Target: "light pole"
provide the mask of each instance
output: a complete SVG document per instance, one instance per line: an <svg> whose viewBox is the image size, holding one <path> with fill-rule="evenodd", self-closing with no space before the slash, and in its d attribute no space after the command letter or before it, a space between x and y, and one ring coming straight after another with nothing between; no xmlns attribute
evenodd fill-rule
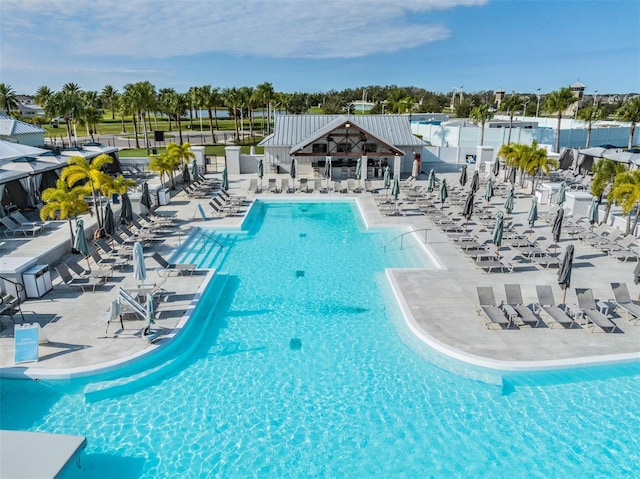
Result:
<svg viewBox="0 0 640 479"><path fill-rule="evenodd" d="M458 87L460 88L455 87L453 88L451 100L451 104L450 106L451 110L454 110L455 106L455 96L458 91L460 95L460 102L462 102L463 98L463 86Z"/></svg>
<svg viewBox="0 0 640 479"><path fill-rule="evenodd" d="M596 109L598 105L598 94L597 96L598 91L596 89L593 94L593 105Z"/></svg>
<svg viewBox="0 0 640 479"><path fill-rule="evenodd" d="M388 101L384 100L380 102L382 106L382 114L384 114L384 110L385 106L387 103L387 102Z"/></svg>
<svg viewBox="0 0 640 479"><path fill-rule="evenodd" d="M541 97L542 96L540 92L542 90L539 88L538 87L535 91L533 90L530 91L535 94L537 98L536 114L536 118L538 118L539 114L540 105Z"/></svg>
<svg viewBox="0 0 640 479"><path fill-rule="evenodd" d="M526 120L525 119L526 113L526 109L527 105L530 101L531 99L528 97L526 97L526 99L523 104L523 112L522 121Z"/></svg>

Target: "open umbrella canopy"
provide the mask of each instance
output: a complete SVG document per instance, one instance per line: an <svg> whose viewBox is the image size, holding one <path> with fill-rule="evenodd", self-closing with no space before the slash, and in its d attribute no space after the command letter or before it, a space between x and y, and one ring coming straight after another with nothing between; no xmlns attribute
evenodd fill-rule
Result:
<svg viewBox="0 0 640 479"><path fill-rule="evenodd" d="M397 176L395 176L393 180L393 183L391 191L391 195L397 200L400 192L399 182Z"/></svg>
<svg viewBox="0 0 640 479"><path fill-rule="evenodd" d="M467 181L467 165L463 165L461 169L461 173L460 175L459 182L462 187L464 187Z"/></svg>
<svg viewBox="0 0 640 479"><path fill-rule="evenodd" d="M444 177L441 182L439 191L438 198L442 205L443 206L448 196L448 190L446 180Z"/></svg>
<svg viewBox="0 0 640 479"><path fill-rule="evenodd" d="M492 234L492 243L496 246L498 252L502 242L504 224L504 215L502 211L499 211L496 216L496 220Z"/></svg>
<svg viewBox="0 0 640 479"><path fill-rule="evenodd" d="M257 167L257 174L260 179L262 179L264 175L264 169L263 160L261 159L259 159Z"/></svg>
<svg viewBox="0 0 640 479"><path fill-rule="evenodd" d="M436 180L435 173L434 169L431 169L429 174L428 181L427 189L430 193L431 192L435 189L435 182Z"/></svg>
<svg viewBox="0 0 640 479"><path fill-rule="evenodd" d="M528 217L528 223L531 228L533 228L538 218L537 205L537 199L534 195L534 197L532 197L531 204Z"/></svg>
<svg viewBox="0 0 640 479"><path fill-rule="evenodd" d="M470 188L474 193L478 191L480 184L479 178L479 174L478 170L475 170L472 179Z"/></svg>
<svg viewBox="0 0 640 479"><path fill-rule="evenodd" d="M133 218L133 212L132 208L131 201L127 193L122 194L122 199L120 215L120 223L127 224L131 222Z"/></svg>
<svg viewBox="0 0 640 479"><path fill-rule="evenodd" d="M362 169L362 161L360 157L357 159L355 173L356 179L360 180L362 175L361 173Z"/></svg>
<svg viewBox="0 0 640 479"><path fill-rule="evenodd" d="M570 287L572 267L573 260L574 254L574 246L571 244L569 244L566 249L558 271L558 282L561 287L565 292L564 294L563 303L565 302L566 298L566 290Z"/></svg>
<svg viewBox="0 0 640 479"><path fill-rule="evenodd" d="M557 205L562 205L566 200L566 183L563 181L560 186L557 194L556 201Z"/></svg>
<svg viewBox="0 0 640 479"><path fill-rule="evenodd" d="M183 165L182 172L183 182L187 184L189 184L191 181L190 173L189 172L188 166L186 163Z"/></svg>
<svg viewBox="0 0 640 479"><path fill-rule="evenodd" d="M140 202L143 205L148 209L151 209L152 204L148 186L148 182L144 182L142 188L142 192Z"/></svg>
<svg viewBox="0 0 640 479"><path fill-rule="evenodd" d="M509 214L513 211L514 205L514 186L512 185L507 195L507 197L505 201L504 207L508 214Z"/></svg>
<svg viewBox="0 0 640 479"><path fill-rule="evenodd" d="M106 235L113 236L115 232L115 222L112 208L110 203L108 203L105 208L103 226Z"/></svg>
<svg viewBox="0 0 640 479"><path fill-rule="evenodd" d="M223 190L227 191L229 188L228 172L226 167L225 167L222 174L222 186Z"/></svg>
<svg viewBox="0 0 640 479"><path fill-rule="evenodd" d="M493 184L493 179L490 177L487 182L485 190L484 197L486 200L488 204L492 198L494 193Z"/></svg>
<svg viewBox="0 0 640 479"><path fill-rule="evenodd" d="M564 213L564 208L559 208L553 222L552 231L552 236L554 243L558 243L560 239L562 228L563 219Z"/></svg>
<svg viewBox="0 0 640 479"><path fill-rule="evenodd" d="M469 192L465 201L462 213L463 217L468 221L471 217L473 213L474 201L474 194L473 190Z"/></svg>
<svg viewBox="0 0 640 479"><path fill-rule="evenodd" d="M84 227L84 223L82 219L77 219L76 224L76 228L74 244L74 249L81 253L85 257L90 256L90 251L88 242L85 233Z"/></svg>
<svg viewBox="0 0 640 479"><path fill-rule="evenodd" d="M390 170L389 165L385 166L383 178L384 183L384 187L385 189L389 189L391 185Z"/></svg>
<svg viewBox="0 0 640 479"><path fill-rule="evenodd" d="M499 175L500 167L500 163L498 159L496 159L493 166L493 170L492 171L493 175L497 177Z"/></svg>
<svg viewBox="0 0 640 479"><path fill-rule="evenodd" d="M587 216L590 223L592 225L599 222L599 214L598 209L599 203L599 199L597 196L593 196L592 199L588 212Z"/></svg>
<svg viewBox="0 0 640 479"><path fill-rule="evenodd" d="M134 277L137 281L144 282L146 279L146 267L143 252L143 248L141 242L135 242L133 247L132 258L133 263Z"/></svg>

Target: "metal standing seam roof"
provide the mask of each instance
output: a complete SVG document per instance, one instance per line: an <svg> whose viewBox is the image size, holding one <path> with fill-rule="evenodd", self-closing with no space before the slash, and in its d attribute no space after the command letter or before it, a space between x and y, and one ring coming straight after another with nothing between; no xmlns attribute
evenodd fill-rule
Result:
<svg viewBox="0 0 640 479"><path fill-rule="evenodd" d="M15 119L9 116L4 115L0 115L0 135L4 135L6 136L22 134L43 133L47 131L41 128Z"/></svg>
<svg viewBox="0 0 640 479"><path fill-rule="evenodd" d="M274 133L260 142L259 146L292 146L303 142L306 138L317 135L318 130L323 130L330 123L337 126L347 121L371 133L381 140L397 147L404 146L425 146L427 143L412 134L408 115L359 115L355 116L339 115L277 115L275 124Z"/></svg>

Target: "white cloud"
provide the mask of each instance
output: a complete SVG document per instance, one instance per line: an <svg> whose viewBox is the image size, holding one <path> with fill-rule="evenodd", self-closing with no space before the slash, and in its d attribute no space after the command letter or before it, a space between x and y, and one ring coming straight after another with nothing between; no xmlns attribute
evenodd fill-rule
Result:
<svg viewBox="0 0 640 479"><path fill-rule="evenodd" d="M119 0L47 0L2 0L0 7L0 29L4 42L48 41L72 55L89 56L117 56L165 58L211 52L279 58L350 58L397 51L444 39L450 36L449 27L428 21L430 11L485 4L487 0L415 0L410 2L389 0L218 0L214 1L138 0L123 1Z"/></svg>

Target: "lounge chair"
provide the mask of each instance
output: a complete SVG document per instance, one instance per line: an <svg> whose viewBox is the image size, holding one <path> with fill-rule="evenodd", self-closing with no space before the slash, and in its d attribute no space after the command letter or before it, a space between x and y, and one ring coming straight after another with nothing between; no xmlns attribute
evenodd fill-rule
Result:
<svg viewBox="0 0 640 479"><path fill-rule="evenodd" d="M157 238L156 234L148 231L138 231L134 232L125 225L119 225L118 229L125 235L128 239L136 241L157 241L155 240L161 241L161 239Z"/></svg>
<svg viewBox="0 0 640 479"><path fill-rule="evenodd" d="M277 185L276 178L269 178L268 181L268 192L273 193L278 193L279 191Z"/></svg>
<svg viewBox="0 0 640 479"><path fill-rule="evenodd" d="M106 258L101 256L97 249L91 247L90 254L97 266L102 269L107 267L112 269L117 268L121 268L129 263L129 259L125 257L110 257Z"/></svg>
<svg viewBox="0 0 640 479"><path fill-rule="evenodd" d="M295 192L294 188L290 186L289 182L289 178L282 178L281 181L281 190L282 192L291 193Z"/></svg>
<svg viewBox="0 0 640 479"><path fill-rule="evenodd" d="M21 310L20 305L19 299L9 294L5 294L0 297L0 315L8 315L12 321L14 325L16 324L14 316L16 310L19 311L22 318L22 323L24 323L24 317ZM2 329L1 321L0 323L0 329Z"/></svg>
<svg viewBox="0 0 640 479"><path fill-rule="evenodd" d="M76 260L71 259L65 262L65 264L77 277L82 278L95 278L101 281L106 282L109 278L113 276L113 270L111 269L107 270L103 269L93 270L86 270Z"/></svg>
<svg viewBox="0 0 640 479"><path fill-rule="evenodd" d="M163 257L158 253L153 253L152 258L163 268L157 271L160 276L168 276L172 274L183 275L187 273L191 275L197 267L197 264L177 263L170 263Z"/></svg>
<svg viewBox="0 0 640 479"><path fill-rule="evenodd" d="M251 177L250 182L247 192L250 194L254 194L259 192L258 187L258 181L256 178L252 178Z"/></svg>
<svg viewBox="0 0 640 479"><path fill-rule="evenodd" d="M220 190L217 197L222 199L223 203L232 205L241 206L251 202L252 200L247 199L245 196L241 196L231 195L225 190Z"/></svg>
<svg viewBox="0 0 640 479"><path fill-rule="evenodd" d="M615 298L614 303L616 305L616 309L624 310L626 319L632 324L635 325L640 321L640 302L632 300L626 283L611 283L612 290Z"/></svg>
<svg viewBox="0 0 640 479"><path fill-rule="evenodd" d="M219 197L213 197L210 203L210 206L215 209L216 208L221 211L226 215L232 216L237 215L243 215L246 213L246 209L242 209L242 207L237 205L231 204L227 204L223 203Z"/></svg>
<svg viewBox="0 0 640 479"><path fill-rule="evenodd" d="M368 192L373 193L374 191L374 189L371 181L369 180L365 180L364 182L365 188L365 192Z"/></svg>
<svg viewBox="0 0 640 479"><path fill-rule="evenodd" d="M354 180L352 179L348 179L347 182L347 190L350 192L356 193L360 193L362 192L362 188L360 185L356 185Z"/></svg>
<svg viewBox="0 0 640 479"><path fill-rule="evenodd" d="M485 287L477 286L477 293L479 302L476 310L478 314L484 313L485 321L485 325L489 330L492 325L497 325L501 328L505 326L508 328L511 324L511 320L507 316L505 312L501 307L497 306L494 295L493 287Z"/></svg>
<svg viewBox="0 0 640 479"><path fill-rule="evenodd" d="M638 261L639 253L633 249L629 248L630 249L624 249L610 252L608 255L615 258L622 262L633 261Z"/></svg>
<svg viewBox="0 0 640 479"><path fill-rule="evenodd" d="M306 178L300 178L300 183L298 189L299 192L303 192L307 193L309 192L308 185L308 179Z"/></svg>
<svg viewBox="0 0 640 479"><path fill-rule="evenodd" d="M523 301L521 289L519 284L505 284L504 286L506 298L506 302L505 309L510 313L508 308L512 308L515 312L519 320L522 324L527 324L536 327L540 324L540 319Z"/></svg>
<svg viewBox="0 0 640 479"><path fill-rule="evenodd" d="M552 289L550 285L536 285L536 288L538 300L538 307L539 311L543 311L549 319L551 323L550 327L552 328L554 323L562 326L569 325L569 328L576 324L574 320L571 316L567 315L565 311L555 304L555 302Z"/></svg>
<svg viewBox="0 0 640 479"><path fill-rule="evenodd" d="M37 232L42 231L42 227L37 225L29 226L23 226L17 223L13 220L8 217L0 217L0 222L5 228L4 233L8 238L8 233L11 233L15 237L16 234L21 233L27 236L30 232L34 237Z"/></svg>
<svg viewBox="0 0 640 479"><path fill-rule="evenodd" d="M485 258L481 258L474 260L474 264L488 273L497 272L505 273L504 272L512 273L515 267L515 258L516 254L512 253L505 253L501 258L491 255L493 257Z"/></svg>
<svg viewBox="0 0 640 479"><path fill-rule="evenodd" d="M327 188L323 186L323 180L320 178L316 178L314 181L314 192L325 193L329 192Z"/></svg>
<svg viewBox="0 0 640 479"><path fill-rule="evenodd" d="M118 250L110 246L105 239L100 238L93 242L97 246L106 254L113 257L121 257L132 258L132 248L125 248Z"/></svg>
<svg viewBox="0 0 640 479"><path fill-rule="evenodd" d="M91 290L95 292L95 288L104 282L92 277L73 277L71 273L66 264L63 263L55 267L55 268L64 284L71 287L76 287L80 288L84 291L87 291L87 288L91 288Z"/></svg>
<svg viewBox="0 0 640 479"><path fill-rule="evenodd" d="M603 313L599 311L591 289L585 288L576 288L575 290L578 301L578 305L584 317L590 325L586 326L592 333L597 325L603 332L614 332L617 328L616 324L609 320Z"/></svg>
<svg viewBox="0 0 640 479"><path fill-rule="evenodd" d="M44 229L51 224L46 222L40 221L31 221L24 216L21 212L16 210L10 213L9 217L13 219L15 222L24 227L28 227L39 226Z"/></svg>

